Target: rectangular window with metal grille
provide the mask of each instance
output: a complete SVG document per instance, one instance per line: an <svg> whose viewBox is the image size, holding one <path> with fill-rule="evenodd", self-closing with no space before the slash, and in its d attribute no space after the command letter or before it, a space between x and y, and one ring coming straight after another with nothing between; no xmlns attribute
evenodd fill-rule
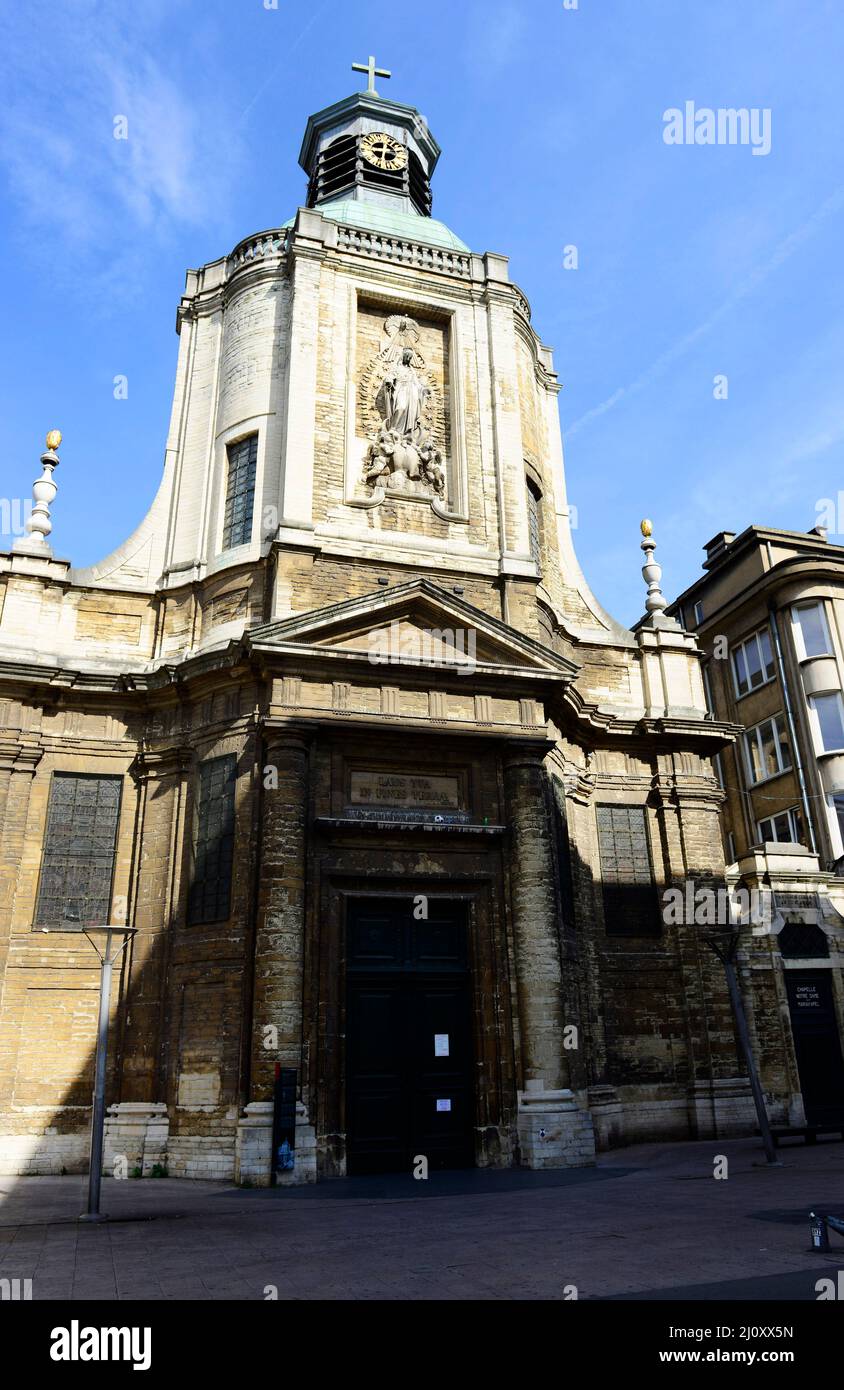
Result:
<svg viewBox="0 0 844 1390"><path fill-rule="evenodd" d="M541 495L538 488L528 479L526 485L530 554L539 569L541 567L541 537L540 504Z"/></svg>
<svg viewBox="0 0 844 1390"><path fill-rule="evenodd" d="M653 875L645 807L604 805L596 807L606 933L613 936L660 936L661 924Z"/></svg>
<svg viewBox="0 0 844 1390"><path fill-rule="evenodd" d="M92 775L52 774L42 863L34 926L60 927L64 923L83 926L104 925L109 922L116 842L121 802L122 778Z"/></svg>
<svg viewBox="0 0 844 1390"><path fill-rule="evenodd" d="M191 925L226 920L230 913L231 886L234 840L236 761L234 754L208 760L200 765L198 794L194 825L194 865L188 905L188 921Z"/></svg>
<svg viewBox="0 0 844 1390"><path fill-rule="evenodd" d="M248 543L252 535L257 458L258 436L255 434L228 446L228 478L224 518L222 549L226 550Z"/></svg>

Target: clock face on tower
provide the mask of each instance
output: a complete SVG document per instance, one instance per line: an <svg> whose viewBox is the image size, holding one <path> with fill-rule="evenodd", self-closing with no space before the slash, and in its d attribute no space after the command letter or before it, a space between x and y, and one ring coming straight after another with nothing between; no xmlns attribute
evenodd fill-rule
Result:
<svg viewBox="0 0 844 1390"><path fill-rule="evenodd" d="M404 168L409 160L406 147L386 132L371 132L364 135L361 140L361 148L364 158L371 164L381 169L398 171Z"/></svg>

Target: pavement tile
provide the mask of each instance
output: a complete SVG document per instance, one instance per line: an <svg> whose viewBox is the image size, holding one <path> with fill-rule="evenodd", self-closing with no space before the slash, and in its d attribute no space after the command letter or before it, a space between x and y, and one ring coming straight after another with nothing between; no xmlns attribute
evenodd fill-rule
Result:
<svg viewBox="0 0 844 1390"><path fill-rule="evenodd" d="M718 1151L730 1154L730 1179L715 1183L711 1176L712 1143L643 1145L601 1156L598 1169L562 1174L451 1174L422 1193L402 1179L354 1179L307 1190L242 1192L227 1185L166 1179L128 1184L103 1182L103 1207L115 1220L95 1227L76 1223L86 1192L78 1177L9 1179L0 1188L0 1273L5 1277L34 1278L33 1297L51 1299L72 1293L75 1300L264 1300L264 1286L276 1284L281 1301L367 1301L560 1300L565 1283L576 1283L582 1297L647 1296L648 1291L702 1284L745 1286L748 1280L800 1278L798 1297L805 1297L807 1262L820 1271L844 1265L844 1246L826 1262L808 1253L807 1210L813 1204L841 1205L844 1147L793 1151L784 1169L753 1168L759 1147L754 1140L718 1141Z"/></svg>

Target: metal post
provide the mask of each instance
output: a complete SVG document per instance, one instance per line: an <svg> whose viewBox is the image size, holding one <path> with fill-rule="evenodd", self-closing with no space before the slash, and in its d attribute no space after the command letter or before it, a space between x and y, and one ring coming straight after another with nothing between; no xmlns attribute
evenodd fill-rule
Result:
<svg viewBox="0 0 844 1390"><path fill-rule="evenodd" d="M724 966L734 1015L741 1046L748 1072L760 1130L768 1164L782 1166L777 1156L772 1136L763 1094L751 1045L745 1011L732 955L721 956Z"/></svg>
<svg viewBox="0 0 844 1390"><path fill-rule="evenodd" d="M83 1221L97 1221L107 1219L100 1213L100 1201L104 1143L105 1093L109 1019L113 966L135 933L135 929L118 926L92 927L81 928L100 958L101 971L99 1007L91 1129L90 1160L87 1212L79 1218ZM93 937L100 932L105 934L105 948L100 951ZM112 954L112 940L117 935L119 943Z"/></svg>
<svg viewBox="0 0 844 1390"><path fill-rule="evenodd" d="M725 971L732 1009L742 1051L747 1068L759 1126L768 1165L773 1166L783 1166L777 1156L770 1128L767 1112L750 1040L745 1011L734 963L739 941L739 929L727 929L720 932L705 935L704 939L723 964Z"/></svg>
<svg viewBox="0 0 844 1390"><path fill-rule="evenodd" d="M100 1220L100 1197L104 1138L105 1086L112 971L111 946L112 933L108 932L106 939L105 949L101 959L101 971L99 1012L92 1111L92 1123L91 1138L87 1220Z"/></svg>

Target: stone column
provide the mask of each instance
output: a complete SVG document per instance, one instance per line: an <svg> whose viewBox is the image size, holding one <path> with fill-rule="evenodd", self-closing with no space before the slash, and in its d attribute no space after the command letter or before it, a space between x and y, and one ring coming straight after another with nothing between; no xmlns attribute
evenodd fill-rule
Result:
<svg viewBox="0 0 844 1390"><path fill-rule="evenodd" d="M555 864L543 761L549 746L543 742L510 748L505 756L504 771L508 823L511 831L510 874L513 933L516 959L519 1030L524 1088L519 1094L519 1137L523 1164L533 1168L578 1166L594 1161L594 1138L590 1115L579 1108L571 1089L563 1042L564 1020L559 916Z"/></svg>
<svg viewBox="0 0 844 1390"><path fill-rule="evenodd" d="M303 1009L309 759L307 738L299 731L268 729L262 771L261 845L254 961L250 1101L239 1125L236 1162L236 1178L267 1186L270 1182L272 1103L276 1063L298 1069L301 1085L303 1057ZM314 1129L308 1118L306 1092L297 1109L295 1167L278 1180L299 1183L316 1180Z"/></svg>

